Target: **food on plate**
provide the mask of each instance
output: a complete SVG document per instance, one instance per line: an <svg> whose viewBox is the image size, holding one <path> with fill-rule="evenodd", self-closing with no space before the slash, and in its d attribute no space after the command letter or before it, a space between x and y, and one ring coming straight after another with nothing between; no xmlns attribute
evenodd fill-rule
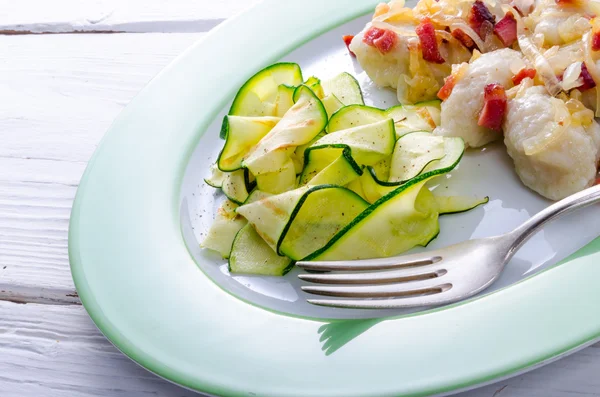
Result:
<svg viewBox="0 0 600 397"><path fill-rule="evenodd" d="M372 80L379 86L396 89L400 103L408 104L435 99L438 91L444 84L444 80L451 72L452 65L468 61L474 48L484 52L512 46L516 39L516 21L512 13L504 9L500 2L475 0L421 0L414 9L404 7L404 0L394 0L387 4L383 3L378 6L372 20L352 39L349 48Z"/></svg>
<svg viewBox="0 0 600 397"><path fill-rule="evenodd" d="M455 72L448 78L440 95L444 100L441 106L441 125L433 132L438 135L462 137L468 147L479 147L502 138L501 128L506 110L506 96L502 93L512 87L514 74L511 70L511 65L518 64L525 66L521 53L511 49L502 49L481 55L469 63L457 65Z"/></svg>
<svg viewBox="0 0 600 397"><path fill-rule="evenodd" d="M516 172L525 185L546 197L556 200L572 194L592 185L596 179L598 157L600 153L600 127L594 119L593 112L574 99L565 101L550 96L542 86L532 86L523 89L509 102L507 115L504 126L504 140L509 154L514 160Z"/></svg>
<svg viewBox="0 0 600 397"><path fill-rule="evenodd" d="M224 119L220 135L226 141L205 182L209 185L220 189L226 197L202 245L228 259L230 273L282 276L293 267L294 261L316 259L358 259L395 255L419 245L425 245L439 234L438 217L442 214L466 211L487 202L487 198L436 196L426 187L427 182L454 169L462 157L465 147L462 138L436 136L431 133L440 123L440 100L435 100L411 105L380 109L364 105L362 92L355 78L346 72L323 81L313 76L304 81L299 66L287 62L269 66L252 77L239 91L228 114Z"/></svg>
<svg viewBox="0 0 600 397"><path fill-rule="evenodd" d="M440 121L433 134L448 137L462 137L468 147L479 147L496 140L503 140L525 185L545 197L556 200L589 186L594 179L597 167L597 124L590 115L600 116L600 3L595 0L420 0L412 11L401 0L378 5L372 19L349 45L357 60L376 84L396 89L399 101L404 104L433 97L433 86L437 89L436 96L442 100ZM565 108L571 112L558 128L550 128L549 119L565 114ZM536 120L528 113L533 109L539 112ZM532 145L539 140L549 144ZM547 128L539 132L535 128Z"/></svg>

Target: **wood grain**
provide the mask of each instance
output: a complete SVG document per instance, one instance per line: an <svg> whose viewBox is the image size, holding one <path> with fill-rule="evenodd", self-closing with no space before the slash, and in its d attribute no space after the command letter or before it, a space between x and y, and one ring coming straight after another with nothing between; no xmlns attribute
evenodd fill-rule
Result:
<svg viewBox="0 0 600 397"><path fill-rule="evenodd" d="M161 396L190 397L199 395L171 384L148 372L131 361L112 346L97 330L81 306L55 306L28 304L23 305L0 301L0 376L0 396L5 397L85 397L97 396L110 397L140 397Z"/></svg>
<svg viewBox="0 0 600 397"><path fill-rule="evenodd" d="M74 289L69 268L67 248L68 223L72 201L87 161L104 133L121 110L154 75L203 34L155 34L12 36L0 36L2 59L0 63L0 160L0 286L13 285L12 291L18 291L21 298L34 286L57 290L58 295ZM31 301L38 301L39 297L34 294Z"/></svg>
<svg viewBox="0 0 600 397"><path fill-rule="evenodd" d="M253 5L259 0L235 0L169 0L94 0L90 1L68 0L47 1L43 0L0 0L0 34L59 33L86 32L170 32L206 32L225 19Z"/></svg>

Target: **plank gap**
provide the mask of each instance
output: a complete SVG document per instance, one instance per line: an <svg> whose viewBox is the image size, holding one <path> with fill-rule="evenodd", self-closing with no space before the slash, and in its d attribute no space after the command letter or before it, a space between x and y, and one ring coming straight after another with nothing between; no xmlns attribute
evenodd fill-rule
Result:
<svg viewBox="0 0 600 397"><path fill-rule="evenodd" d="M0 283L0 301L4 301L21 304L28 304L30 303L48 305L81 305L81 302L75 289L49 288L43 288L20 285Z"/></svg>

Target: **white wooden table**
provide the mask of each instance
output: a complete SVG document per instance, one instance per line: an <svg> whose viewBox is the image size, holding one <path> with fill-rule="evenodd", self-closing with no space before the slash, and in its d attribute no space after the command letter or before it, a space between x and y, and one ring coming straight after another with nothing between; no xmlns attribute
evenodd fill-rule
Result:
<svg viewBox="0 0 600 397"><path fill-rule="evenodd" d="M87 162L102 136L118 113L150 79L181 52L226 18L249 6L258 0L0 0L0 397L107 396L192 396L196 394L173 385L145 371L115 349L97 330L80 304L71 278L67 252L67 234L70 209L78 183ZM600 396L600 344L528 374L461 394L465 397L527 396L532 397Z"/></svg>

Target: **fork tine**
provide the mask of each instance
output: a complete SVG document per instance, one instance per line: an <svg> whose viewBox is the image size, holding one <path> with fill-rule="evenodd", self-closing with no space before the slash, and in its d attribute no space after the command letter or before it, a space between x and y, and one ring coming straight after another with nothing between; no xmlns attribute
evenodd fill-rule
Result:
<svg viewBox="0 0 600 397"><path fill-rule="evenodd" d="M435 280L426 280L397 284L357 286L302 286L301 289L308 293L319 295L338 297L346 297L355 298L359 297L366 298L383 298L433 294L443 292L452 288L452 284L448 283L444 283L434 279Z"/></svg>
<svg viewBox="0 0 600 397"><path fill-rule="evenodd" d="M306 270L323 271L350 271L373 270L388 270L406 267L410 267L430 265L441 261L443 257L427 252L418 254L406 255L398 257L371 259L340 261L298 261L296 265Z"/></svg>
<svg viewBox="0 0 600 397"><path fill-rule="evenodd" d="M357 299L308 299L307 302L320 306L340 308L363 309L393 309L438 306L455 302L463 298L444 292L438 294L419 297L410 297L391 299L379 299L375 300Z"/></svg>
<svg viewBox="0 0 600 397"><path fill-rule="evenodd" d="M340 273L318 274L301 274L297 276L302 280L314 283L327 284L380 284L404 282L429 279L443 276L447 271L440 266L433 268L411 267L404 269L394 270L383 272L361 273Z"/></svg>

